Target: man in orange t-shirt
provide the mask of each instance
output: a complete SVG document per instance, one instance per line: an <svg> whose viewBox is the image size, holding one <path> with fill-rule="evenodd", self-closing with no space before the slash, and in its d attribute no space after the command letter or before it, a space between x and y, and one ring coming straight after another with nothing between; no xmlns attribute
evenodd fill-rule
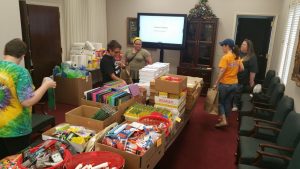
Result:
<svg viewBox="0 0 300 169"><path fill-rule="evenodd" d="M233 40L231 39L226 39L219 44L223 47L222 48L225 55L223 56L222 57L219 63L220 72L215 83L214 88L218 88L219 96L219 106L220 122L215 126L218 127L223 127L228 125L228 123L226 117L228 117L231 111L232 102L234 93L235 92L237 88L238 80L237 75L239 71L243 71L244 67L242 62L239 57L238 52L239 54L239 48L235 44Z"/></svg>

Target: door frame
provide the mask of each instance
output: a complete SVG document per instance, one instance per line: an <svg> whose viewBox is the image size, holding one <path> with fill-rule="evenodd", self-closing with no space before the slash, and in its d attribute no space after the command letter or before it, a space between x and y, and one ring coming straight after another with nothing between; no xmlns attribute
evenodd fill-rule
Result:
<svg viewBox="0 0 300 169"><path fill-rule="evenodd" d="M234 26L232 36L235 40L236 38L237 30L238 24L237 26L239 16L244 16L255 17L259 18L260 17L273 17L273 24L271 33L270 40L267 57L268 61L267 60L267 65L266 69L267 71L270 67L271 62L273 57L273 48L275 40L275 35L277 27L278 18L278 14L262 13L235 13L234 16Z"/></svg>
<svg viewBox="0 0 300 169"><path fill-rule="evenodd" d="M67 53L66 43L65 32L65 25L64 8L64 4L62 0L42 0L44 1L38 0L26 0L26 4L33 5L48 6L53 7L57 7L59 8L60 22L60 35L61 39L62 57L62 62L66 61L67 57L66 55Z"/></svg>

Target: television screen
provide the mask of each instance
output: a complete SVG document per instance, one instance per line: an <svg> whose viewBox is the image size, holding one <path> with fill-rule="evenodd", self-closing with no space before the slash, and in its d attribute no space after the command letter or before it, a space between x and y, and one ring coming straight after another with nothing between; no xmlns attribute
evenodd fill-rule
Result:
<svg viewBox="0 0 300 169"><path fill-rule="evenodd" d="M144 47L156 48L171 49L180 49L184 47L185 42L186 24L186 19L188 17L184 14L167 14L147 13L138 13L138 36L142 39Z"/></svg>

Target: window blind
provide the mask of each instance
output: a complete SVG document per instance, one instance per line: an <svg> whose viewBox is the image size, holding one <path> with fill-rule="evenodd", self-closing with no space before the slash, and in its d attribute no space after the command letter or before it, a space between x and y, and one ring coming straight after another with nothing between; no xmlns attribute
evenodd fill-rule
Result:
<svg viewBox="0 0 300 169"><path fill-rule="evenodd" d="M282 45L281 60L280 64L279 73L278 74L284 84L286 84L288 79L288 76L292 58L293 58L293 53L295 45L296 38L299 25L300 9L300 0L291 0L290 4L289 9L287 24L285 28L284 37L284 41Z"/></svg>

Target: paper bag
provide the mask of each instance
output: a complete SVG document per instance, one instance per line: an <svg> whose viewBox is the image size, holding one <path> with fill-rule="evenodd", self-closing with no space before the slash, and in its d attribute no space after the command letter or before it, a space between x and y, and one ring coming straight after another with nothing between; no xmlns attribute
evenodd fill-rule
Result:
<svg viewBox="0 0 300 169"><path fill-rule="evenodd" d="M207 95L204 106L204 110L210 114L213 114L218 115L218 91L217 89L209 88L207 94Z"/></svg>
<svg viewBox="0 0 300 169"><path fill-rule="evenodd" d="M129 72L130 72L130 68L131 67L127 66L126 67L121 69L121 71L120 78L124 80L127 84L129 84L133 83L132 79Z"/></svg>

